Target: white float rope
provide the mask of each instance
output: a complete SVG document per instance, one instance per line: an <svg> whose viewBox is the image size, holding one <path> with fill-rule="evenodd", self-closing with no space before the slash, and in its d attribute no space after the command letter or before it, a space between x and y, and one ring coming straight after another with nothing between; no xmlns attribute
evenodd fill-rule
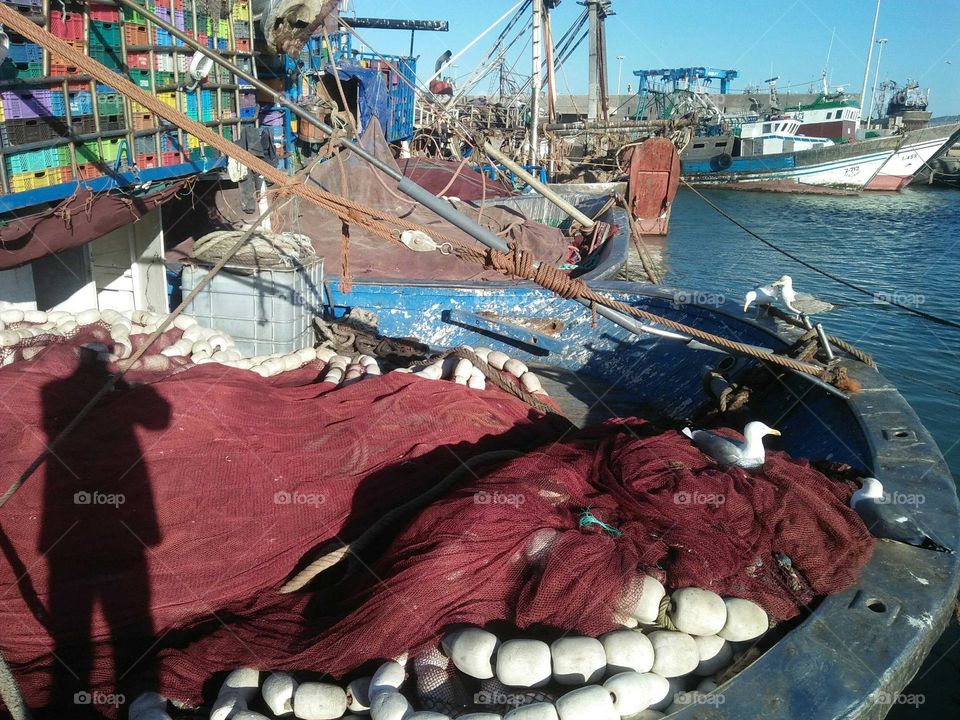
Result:
<svg viewBox="0 0 960 720"><path fill-rule="evenodd" d="M450 710L451 714L462 713L463 702L458 706L454 670L480 682L481 691L472 704L513 705L543 703L546 716L563 720L632 715L654 705L669 704L671 680L691 675L702 679L699 686L717 687L710 677L730 666L734 659L729 643L756 640L768 629L767 615L758 605L744 599L724 598L698 587L675 590L671 619L681 630L637 630L623 627L596 638L581 636L561 637L549 645L541 640L517 639L502 641L495 634L473 626L449 633L441 643L443 655L432 649L414 666L421 672L433 671L438 674L431 682L417 685L424 703ZM372 720L401 720L414 712L409 699L401 692L407 676L404 657L384 663L371 677L357 678L344 687L330 682L298 682L287 672L262 673L255 668L240 668L228 674L211 709L210 720L224 720L248 708L259 696L276 716L291 714L302 719L341 717L345 713L371 714ZM129 720L166 720L166 700L154 692L140 696L130 707ZM647 619L648 606L662 604L655 589L663 587L649 575L642 580L643 589L652 595L634 609L641 619ZM543 687L552 681L554 685L574 688L558 697ZM441 713L424 717L448 718Z"/></svg>

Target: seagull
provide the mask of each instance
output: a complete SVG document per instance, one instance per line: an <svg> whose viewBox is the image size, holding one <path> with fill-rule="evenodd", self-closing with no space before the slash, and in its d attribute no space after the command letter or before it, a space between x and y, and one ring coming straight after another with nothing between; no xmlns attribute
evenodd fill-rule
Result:
<svg viewBox="0 0 960 720"><path fill-rule="evenodd" d="M828 302L819 300L811 295L807 294L799 294L795 292L791 276L785 274L771 285L781 287L780 295L787 310L797 315L822 313L832 310L835 306Z"/></svg>
<svg viewBox="0 0 960 720"><path fill-rule="evenodd" d="M871 534L878 538L891 540L926 549L950 553L954 552L932 539L919 525L903 513L885 496L882 483L877 478L867 477L862 479L862 487L853 494L850 501L851 508L855 510L864 522Z"/></svg>
<svg viewBox="0 0 960 720"><path fill-rule="evenodd" d="M682 429L683 434L690 438L695 446L722 465L732 465L746 469L756 468L763 465L765 458L765 451L762 440L765 435L781 436L780 432L758 421L752 421L745 426L743 432L745 442L741 443L705 430L693 430L686 428Z"/></svg>
<svg viewBox="0 0 960 720"><path fill-rule="evenodd" d="M748 310L750 305L755 302L758 306L769 306L779 295L779 291L777 290L776 283L770 283L770 284L759 286L746 293L744 300L744 313Z"/></svg>

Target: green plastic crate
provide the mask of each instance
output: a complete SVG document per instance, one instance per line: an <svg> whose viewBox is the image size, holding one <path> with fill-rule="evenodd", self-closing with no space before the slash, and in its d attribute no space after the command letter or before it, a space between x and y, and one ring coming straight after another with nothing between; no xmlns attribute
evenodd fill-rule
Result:
<svg viewBox="0 0 960 720"><path fill-rule="evenodd" d="M123 7L122 10L123 15L122 15L124 23L139 25L145 25L146 23L145 17L138 12L125 7Z"/></svg>
<svg viewBox="0 0 960 720"><path fill-rule="evenodd" d="M173 72L155 72L155 81L157 88L171 86L175 84L175 77Z"/></svg>
<svg viewBox="0 0 960 720"><path fill-rule="evenodd" d="M130 69L127 74L133 83L143 89L151 90L151 70L134 69Z"/></svg>
<svg viewBox="0 0 960 720"><path fill-rule="evenodd" d="M106 22L91 20L89 27L89 41L90 47L95 47L119 49L121 45L121 27L119 23L115 22Z"/></svg>
<svg viewBox="0 0 960 720"><path fill-rule="evenodd" d="M7 173L12 174L43 171L53 167L57 167L70 164L70 149L68 145L61 146L17 153L8 154L5 159Z"/></svg>
<svg viewBox="0 0 960 720"><path fill-rule="evenodd" d="M14 63L8 58L0 67L0 80L7 80L24 78L43 77L43 63Z"/></svg>
<svg viewBox="0 0 960 720"><path fill-rule="evenodd" d="M102 116L117 116L123 114L123 96L118 93L113 93L103 94L97 93L97 99L98 113Z"/></svg>
<svg viewBox="0 0 960 720"><path fill-rule="evenodd" d="M107 139L102 138L98 141L94 140L76 144L77 163L81 164L86 163L113 163L119 155L121 145L125 142L123 138L111 138Z"/></svg>

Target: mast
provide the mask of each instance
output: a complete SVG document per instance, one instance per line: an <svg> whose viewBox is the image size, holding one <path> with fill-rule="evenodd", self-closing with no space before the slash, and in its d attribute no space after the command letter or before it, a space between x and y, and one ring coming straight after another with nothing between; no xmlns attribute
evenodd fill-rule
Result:
<svg viewBox="0 0 960 720"><path fill-rule="evenodd" d="M532 41L532 89L530 139L530 165L537 166L539 153L539 129L540 95L542 82L541 75L541 48L542 32L541 28L543 9L542 0L532 0L532 30L533 34Z"/></svg>
<svg viewBox="0 0 960 720"><path fill-rule="evenodd" d="M588 78L588 120L596 120L598 116L599 62L598 48L599 0L585 0L588 9L589 27L588 33L589 41Z"/></svg>
<svg viewBox="0 0 960 720"><path fill-rule="evenodd" d="M872 58L873 47L875 40L880 7L880 0L877 0L876 8L872 31L868 51L868 55L862 85L862 89L860 99L861 114L864 106L865 96L868 79Z"/></svg>

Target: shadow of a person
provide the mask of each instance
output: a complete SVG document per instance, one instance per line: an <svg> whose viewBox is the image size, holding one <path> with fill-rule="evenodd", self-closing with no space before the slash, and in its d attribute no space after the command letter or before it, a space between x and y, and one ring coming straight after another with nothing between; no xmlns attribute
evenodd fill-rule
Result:
<svg viewBox="0 0 960 720"><path fill-rule="evenodd" d="M151 386L130 386L120 382L46 461L42 524L38 546L47 559L50 630L55 645L49 710L61 717L99 717L105 706L115 706L105 714L116 715L125 689L131 685L156 688L155 668L147 655L154 642L150 604L151 596L146 551L161 540L146 461L134 430L137 425L159 430L169 425L169 405ZM73 375L46 384L42 390L44 428L49 444L109 378L104 345L82 347L80 361ZM103 660L107 647L112 646L112 682Z"/></svg>

